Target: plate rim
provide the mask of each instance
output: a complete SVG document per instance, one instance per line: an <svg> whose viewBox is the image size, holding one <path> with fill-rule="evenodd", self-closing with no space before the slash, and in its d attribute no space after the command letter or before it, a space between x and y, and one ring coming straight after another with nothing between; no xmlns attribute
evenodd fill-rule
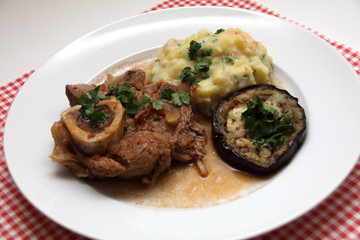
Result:
<svg viewBox="0 0 360 240"><path fill-rule="evenodd" d="M120 22L125 22L135 18L157 14L164 12L179 11L185 11L188 9L221 9L233 11L246 12L250 14L255 15L262 17L272 18L284 23L290 24L304 30L321 39L320 37L296 24L294 24L286 20L278 18L278 17L245 9L238 9L227 7L184 7L174 9L176 8L165 9L143 13L123 19L108 24L102 27L96 29L86 34L67 45L56 53L43 64L39 68L39 70L35 71L33 75L27 80L22 88L32 83L33 79L38 76L37 72L41 72L42 68L46 68L46 64L65 49L71 46L77 42L80 42L87 37L101 30L107 29L110 25L111 26L115 25ZM263 231L251 236L256 236L268 232L285 224L292 220L297 218L312 209L321 202L334 191L335 191L348 175L353 168L356 163L355 160L353 164L349 169L349 170L342 178L338 185L321 199L306 210L301 212L301 211L295 216L291 217L280 224L276 224ZM86 236L83 232L79 232L75 229L69 227L60 223L47 214L40 210L33 202L29 201L33 206L39 210L53 221L61 225L70 230ZM8 164L6 150L8 147L6 141L8 129L7 128L8 123L6 121L3 138L4 144L4 150L6 162ZM28 201L30 199L23 192L22 188L18 186L16 179L12 177L14 181L18 188L23 194ZM329 46L328 50L329 49L333 49L333 52L344 58L339 52ZM12 109L11 107L8 113L8 118L12 113ZM13 176L12 169L9 169L11 176ZM357 76L353 68L351 68L355 76ZM15 97L13 104L16 102L17 97ZM21 93L22 89L18 92ZM322 39L325 42L326 41Z"/></svg>

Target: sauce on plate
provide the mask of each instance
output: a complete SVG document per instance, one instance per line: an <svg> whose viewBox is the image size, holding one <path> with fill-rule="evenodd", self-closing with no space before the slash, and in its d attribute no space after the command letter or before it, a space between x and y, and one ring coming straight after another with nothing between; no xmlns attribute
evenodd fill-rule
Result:
<svg viewBox="0 0 360 240"><path fill-rule="evenodd" d="M187 208L206 207L216 205L243 197L259 189L268 183L272 177L261 177L253 176L238 171L231 168L223 162L217 153L212 143L211 134L211 119L207 118L200 114L196 114L196 120L205 127L207 142L205 149L206 155L203 162L209 173L208 177L202 178L195 165L190 165L173 161L171 170L161 175L158 180L154 185L146 186L142 185L139 180L128 180L112 179L100 180L96 179L92 180L86 180L86 182L98 191L106 195L115 199L137 205L150 207L165 208ZM148 76L151 66L151 64L155 57L147 57L135 61L113 66L101 74L92 81L97 84L105 80L108 74L118 75L131 68L140 68L144 70Z"/></svg>

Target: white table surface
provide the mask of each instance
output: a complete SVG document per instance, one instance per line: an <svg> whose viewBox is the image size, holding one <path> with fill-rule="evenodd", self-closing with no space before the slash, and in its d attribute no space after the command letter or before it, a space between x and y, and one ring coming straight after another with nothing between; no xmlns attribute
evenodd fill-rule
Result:
<svg viewBox="0 0 360 240"><path fill-rule="evenodd" d="M89 32L109 23L141 13L154 7L165 0L61 0L47 1L43 0L0 0L0 86L12 81L30 71L38 69L46 60L69 43ZM360 18L360 0L301 0L296 1L280 0L258 0L257 2L286 17L320 32L332 40L340 42L353 49L360 52L360 32L359 28Z"/></svg>

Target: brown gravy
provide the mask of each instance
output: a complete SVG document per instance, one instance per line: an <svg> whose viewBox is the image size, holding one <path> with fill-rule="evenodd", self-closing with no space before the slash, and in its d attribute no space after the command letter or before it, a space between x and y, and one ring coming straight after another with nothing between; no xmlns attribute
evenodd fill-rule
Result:
<svg viewBox="0 0 360 240"><path fill-rule="evenodd" d="M215 205L230 201L247 195L255 191L263 186L272 179L269 178L251 176L235 170L226 165L217 154L211 139L211 120L202 116L197 116L198 123L202 123L206 130L207 144L205 149L206 155L204 160L204 164L209 171L209 175L205 178L201 178L196 167L197 166L173 162L170 170L160 176L156 184L149 186L142 185L139 180L131 180L125 181L118 179L96 180L87 180L88 183L98 191L106 195L115 199L137 205L162 208L185 208L206 207ZM94 79L94 83L99 83L105 80L107 75L116 72L122 73L121 69L136 68L142 68L148 74L150 70L152 61L155 57L149 57L133 62L115 66L109 69L101 75Z"/></svg>

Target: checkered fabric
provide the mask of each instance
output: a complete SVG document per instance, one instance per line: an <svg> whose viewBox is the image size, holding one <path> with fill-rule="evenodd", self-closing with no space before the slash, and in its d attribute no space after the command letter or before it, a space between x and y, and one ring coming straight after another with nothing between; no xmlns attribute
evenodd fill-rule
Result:
<svg viewBox="0 0 360 240"><path fill-rule="evenodd" d="M7 114L13 100L23 84L29 78L33 71L4 86L0 86L0 206L0 239L87 239L62 227L46 217L31 205L24 197L15 185L9 173L5 160L3 145L3 133ZM350 174L340 186L326 199L316 207L307 213L293 221L277 229L258 237L253 238L259 240L276 239L280 240L297 239L360 239L360 159ZM292 21L259 4L251 1L243 0L193 0L189 1L173 0L168 0L150 9L149 11L168 8L188 6L222 6L238 8L261 12L281 18L290 21ZM348 47L335 41L332 41L321 34L308 27L300 25L321 37L341 53L353 67L360 77L360 53L355 51Z"/></svg>

